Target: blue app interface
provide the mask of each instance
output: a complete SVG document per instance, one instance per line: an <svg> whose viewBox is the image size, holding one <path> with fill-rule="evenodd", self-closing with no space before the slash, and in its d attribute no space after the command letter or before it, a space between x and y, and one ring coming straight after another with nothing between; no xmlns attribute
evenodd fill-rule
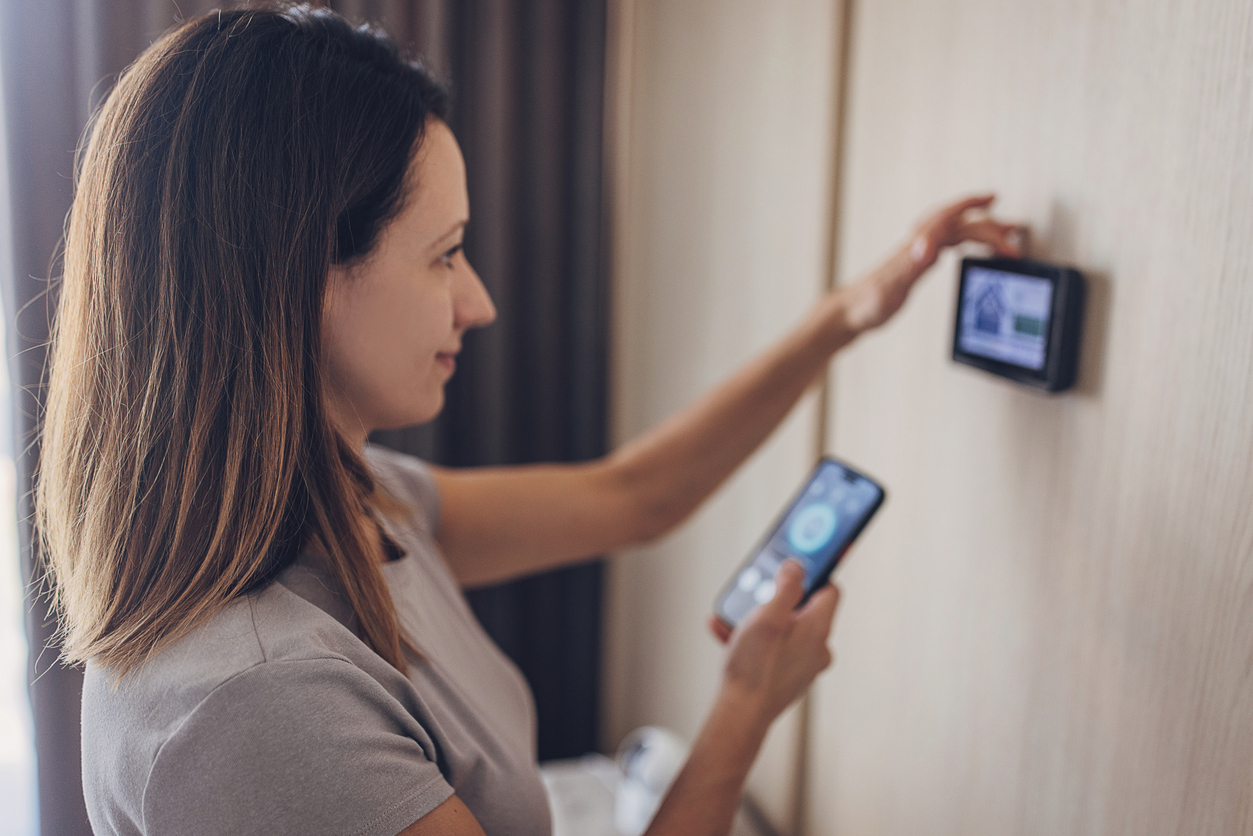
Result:
<svg viewBox="0 0 1253 836"><path fill-rule="evenodd" d="M789 558L796 558L806 570L806 587L826 570L880 500L881 490L875 483L833 462L825 462L762 548L741 571L723 600L722 615L735 624L755 606L771 599L775 591L774 577L780 565Z"/></svg>
<svg viewBox="0 0 1253 836"><path fill-rule="evenodd" d="M967 271L960 304L960 328L958 343L962 351L1038 371L1044 367L1054 285L1046 279L980 267L971 267Z"/></svg>

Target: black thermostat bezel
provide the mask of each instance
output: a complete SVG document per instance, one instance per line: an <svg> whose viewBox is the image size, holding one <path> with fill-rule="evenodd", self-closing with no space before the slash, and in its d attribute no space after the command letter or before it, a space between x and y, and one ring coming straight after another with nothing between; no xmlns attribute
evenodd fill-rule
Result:
<svg viewBox="0 0 1253 836"><path fill-rule="evenodd" d="M967 258L962 261L958 286L952 345L953 360L1015 381L1051 392L1059 392L1070 388L1076 383L1086 286L1086 282L1082 274L1074 268L1021 259L999 258ZM1047 280L1053 284L1053 290L1044 366L1038 370L963 351L960 346L962 303L969 271L973 267L982 268Z"/></svg>

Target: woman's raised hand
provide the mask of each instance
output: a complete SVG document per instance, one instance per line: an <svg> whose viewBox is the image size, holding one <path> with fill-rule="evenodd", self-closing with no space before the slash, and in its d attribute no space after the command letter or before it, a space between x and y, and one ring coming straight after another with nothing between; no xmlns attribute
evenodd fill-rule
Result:
<svg viewBox="0 0 1253 836"><path fill-rule="evenodd" d="M721 641L728 643L728 654L725 665L723 687L758 715L755 719L770 722L805 691L819 673L832 663L832 655L827 644L839 598L839 589L829 584L816 591L802 607L797 608L804 594L805 571L796 560L787 560L775 575L776 592L771 600L753 610L733 632L717 618L711 619L711 629Z"/></svg>
<svg viewBox="0 0 1253 836"><path fill-rule="evenodd" d="M907 245L876 270L858 282L838 291L845 308L845 322L856 333L882 325L900 309L917 279L934 263L944 248L970 241L986 244L999 256L1017 257L1022 254L1026 233L1026 226L998 221L987 213L995 197L992 193L965 198L936 211L917 226Z"/></svg>

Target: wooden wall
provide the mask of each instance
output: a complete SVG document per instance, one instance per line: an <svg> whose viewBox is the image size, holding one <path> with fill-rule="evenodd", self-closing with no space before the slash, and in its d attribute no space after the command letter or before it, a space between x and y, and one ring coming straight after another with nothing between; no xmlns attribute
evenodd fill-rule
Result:
<svg viewBox="0 0 1253 836"><path fill-rule="evenodd" d="M834 241L836 277L849 281L897 244L926 209L969 190L996 189L1001 212L1032 224L1035 256L1080 266L1092 282L1079 389L1050 398L950 362L956 257L944 258L890 327L857 343L834 363L826 433L830 448L883 480L889 503L838 575L845 594L834 642L838 663L811 695L808 724L789 716L771 742L750 788L780 832L827 836L894 834L1253 834L1253 49L1253 7L1243 0L861 0L852 6L844 121L831 130L841 3L812 1L620 0L615 116L615 422L619 441L654 425L785 330L821 289L826 245ZM640 723L661 723L691 737L713 694L721 656L702 628L712 595L811 463L821 410L809 401L706 509L673 537L618 562L610 574L605 744ZM833 225L826 210L837 143L841 186Z"/></svg>
<svg viewBox="0 0 1253 836"><path fill-rule="evenodd" d="M835 450L883 479L890 502L840 574L845 596L836 638L838 669L821 681L813 704L807 834L1253 834L1253 7L1243 0L1040 0L869 0L855 4L838 229L838 275L849 278L873 262L924 208L969 189L996 189L1004 213L1031 222L1038 257L1076 264L1088 273L1093 289L1079 391L1050 398L948 362L956 263L944 261L892 326L855 346L835 364L829 435Z"/></svg>

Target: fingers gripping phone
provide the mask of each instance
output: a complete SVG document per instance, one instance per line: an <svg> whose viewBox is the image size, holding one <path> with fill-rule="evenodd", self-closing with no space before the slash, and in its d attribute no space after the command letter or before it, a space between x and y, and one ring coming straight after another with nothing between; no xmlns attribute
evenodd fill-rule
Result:
<svg viewBox="0 0 1253 836"><path fill-rule="evenodd" d="M882 504L886 493L875 481L833 458L824 457L770 531L752 552L716 599L715 614L732 628L756 606L771 599L775 591L774 575L783 562L790 558L796 558L805 569L805 592L802 603L817 589L826 583L837 563Z"/></svg>

